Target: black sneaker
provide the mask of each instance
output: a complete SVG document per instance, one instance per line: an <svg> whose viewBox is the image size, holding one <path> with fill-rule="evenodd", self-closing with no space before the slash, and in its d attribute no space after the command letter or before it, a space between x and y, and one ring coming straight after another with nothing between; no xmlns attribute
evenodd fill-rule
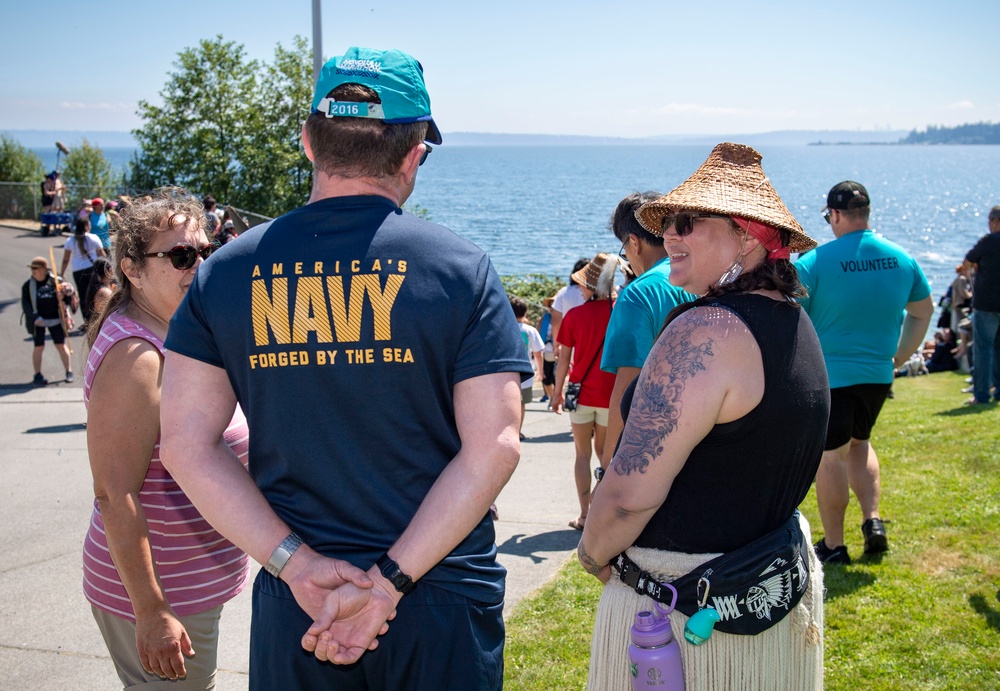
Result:
<svg viewBox="0 0 1000 691"><path fill-rule="evenodd" d="M825 564L829 564L848 565L852 563L845 544L832 549L827 546L824 538L814 544L814 550L819 561Z"/></svg>
<svg viewBox="0 0 1000 691"><path fill-rule="evenodd" d="M67 371L65 375L65 382L68 383L72 383L75 381L75 377L73 372L71 371Z"/></svg>
<svg viewBox="0 0 1000 691"><path fill-rule="evenodd" d="M878 518L871 518L864 522L861 528L864 538L864 552L868 554L872 554L884 552L888 550L888 546L886 532L883 522Z"/></svg>
<svg viewBox="0 0 1000 691"><path fill-rule="evenodd" d="M37 387L41 387L45 386L49 383L47 379L39 372L34 375L33 381L33 385Z"/></svg>

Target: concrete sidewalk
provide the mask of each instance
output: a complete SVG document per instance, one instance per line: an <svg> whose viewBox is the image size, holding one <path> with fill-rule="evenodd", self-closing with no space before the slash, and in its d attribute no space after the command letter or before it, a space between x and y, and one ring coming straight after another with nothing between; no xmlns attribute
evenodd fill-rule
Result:
<svg viewBox="0 0 1000 691"><path fill-rule="evenodd" d="M88 461L81 387L54 384L40 389L0 385L0 526L0 552L7 557L0 569L0 667L4 672L3 689L71 689L85 691L119 688L120 684L82 591L81 549L93 502L92 482ZM568 416L555 416L538 403L528 404L520 466L498 500L500 519L496 526L500 560L508 570L505 618L520 600L548 581L574 552L580 534L566 525L579 511L572 474L574 452ZM225 606L221 626L218 687L223 691L247 688L250 605L250 588Z"/></svg>

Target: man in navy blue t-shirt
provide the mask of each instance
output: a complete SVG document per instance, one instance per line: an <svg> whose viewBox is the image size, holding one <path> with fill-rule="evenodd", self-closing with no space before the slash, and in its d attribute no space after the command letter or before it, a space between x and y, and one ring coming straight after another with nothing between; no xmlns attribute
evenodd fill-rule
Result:
<svg viewBox="0 0 1000 691"><path fill-rule="evenodd" d="M450 231L400 210L414 188L418 168L442 137L432 119L420 65L406 53L353 48L324 65L302 139L316 175L309 204L241 235L201 266L170 326L163 383L161 456L167 467L212 525L265 566L255 582L251 644L251 688L500 689L502 684L504 570L496 561L495 536L488 509L516 467L519 455L520 380L533 372L502 285L486 253ZM249 476L220 439L238 401L250 427Z"/></svg>
<svg viewBox="0 0 1000 691"><path fill-rule="evenodd" d="M972 303L974 381L973 396L967 403L974 404L989 403L992 394L994 400L1000 401L1000 301L1000 206L994 206L989 213L988 222L990 232L981 238L967 254L964 264L967 268L975 268Z"/></svg>

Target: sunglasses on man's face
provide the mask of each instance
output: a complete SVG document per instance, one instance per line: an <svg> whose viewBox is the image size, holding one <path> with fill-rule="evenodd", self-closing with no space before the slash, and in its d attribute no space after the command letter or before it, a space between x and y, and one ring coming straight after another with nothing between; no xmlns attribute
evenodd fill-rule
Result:
<svg viewBox="0 0 1000 691"><path fill-rule="evenodd" d="M828 211L822 215L827 224L831 224L831 213L832 212Z"/></svg>
<svg viewBox="0 0 1000 691"><path fill-rule="evenodd" d="M214 242L204 246L199 249L189 245L179 244L164 252L146 253L144 257L169 258L173 267L178 270L188 270L194 266L199 255L203 259L207 260L212 253L221 246L218 242Z"/></svg>
<svg viewBox="0 0 1000 691"><path fill-rule="evenodd" d="M418 164L420 166L422 166L433 149L430 145L425 143L425 149L422 155Z"/></svg>
<svg viewBox="0 0 1000 691"><path fill-rule="evenodd" d="M729 219L729 216L702 212L684 212L673 216L665 216L662 222L661 228L664 235L672 225L678 237L684 237L689 235L693 232L695 221L712 218Z"/></svg>

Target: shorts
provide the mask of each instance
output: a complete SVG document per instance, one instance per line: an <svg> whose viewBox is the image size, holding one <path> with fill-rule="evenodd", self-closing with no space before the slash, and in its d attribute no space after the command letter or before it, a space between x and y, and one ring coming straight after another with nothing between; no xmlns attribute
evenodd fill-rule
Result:
<svg viewBox="0 0 1000 691"><path fill-rule="evenodd" d="M853 439L864 441L869 439L873 428L892 384L860 384L831 389L831 406L825 447L827 451L842 447Z"/></svg>
<svg viewBox="0 0 1000 691"><path fill-rule="evenodd" d="M300 639L313 620L299 607L286 584L272 577L262 569L256 578L253 591L249 687L251 691L334 689L339 691L424 690L464 691L468 689L501 690L503 682L504 623L502 616L503 602L479 602L422 582L399 602L396 617L374 651L368 651L353 665L340 665L321 662L301 648Z"/></svg>
<svg viewBox="0 0 1000 691"><path fill-rule="evenodd" d="M44 346L45 340L45 329L48 328L50 334L54 343L58 345L65 343L65 331L61 323L56 325L48 327L44 327L35 326L33 336L35 346L38 347Z"/></svg>
<svg viewBox="0 0 1000 691"><path fill-rule="evenodd" d="M601 408L578 404L577 409L568 413L572 424L586 424L595 423L600 426L607 427L608 423L609 410L607 407Z"/></svg>
<svg viewBox="0 0 1000 691"><path fill-rule="evenodd" d="M543 373L542 384L545 386L551 386L555 384L555 377L556 363L553 359L552 363L548 361L543 361Z"/></svg>
<svg viewBox="0 0 1000 691"><path fill-rule="evenodd" d="M533 389L532 385L527 387L521 387L521 400L522 404L532 403L533 397Z"/></svg>
<svg viewBox="0 0 1000 691"><path fill-rule="evenodd" d="M216 688L216 681L219 623L223 606L221 605L207 611L179 618L190 638L196 654L191 658L185 657L186 678L171 683L145 671L140 661L136 646L136 624L92 606L92 612L101 632L119 677L125 687L149 685L149 688L189 689L202 691Z"/></svg>

